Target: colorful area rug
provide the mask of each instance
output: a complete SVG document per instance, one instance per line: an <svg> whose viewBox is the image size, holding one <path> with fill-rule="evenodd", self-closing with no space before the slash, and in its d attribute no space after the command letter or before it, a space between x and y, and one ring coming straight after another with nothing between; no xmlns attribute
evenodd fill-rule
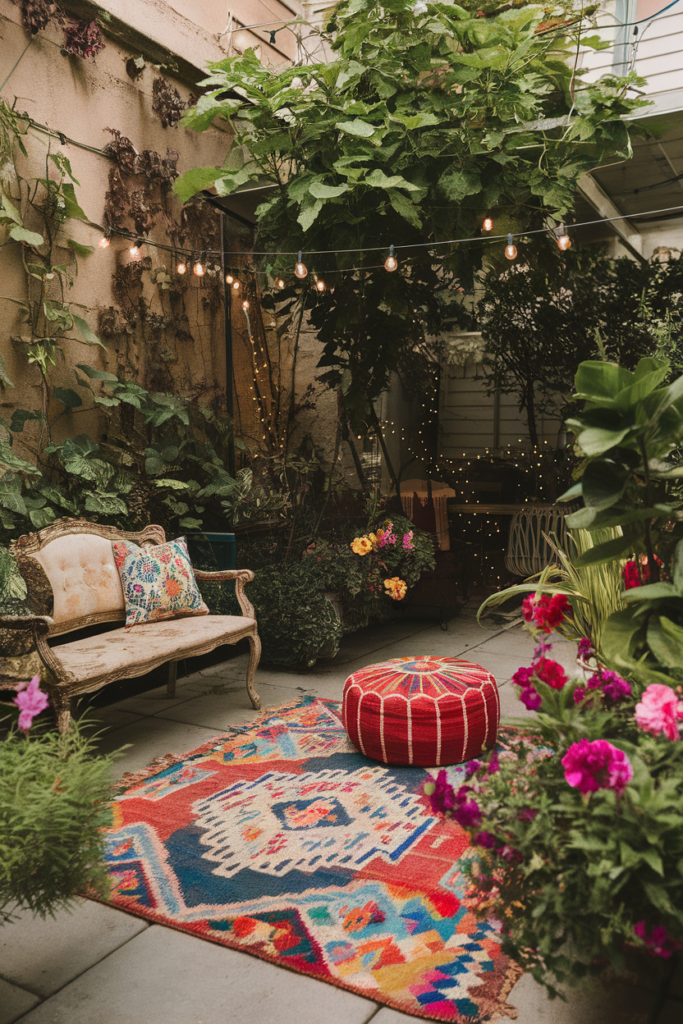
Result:
<svg viewBox="0 0 683 1024"><path fill-rule="evenodd" d="M340 719L340 702L304 697L237 727L186 756L161 758L143 773L125 778L126 788L114 803L114 823L107 836L112 905L131 913L255 955L411 1014L441 1021L472 1022L518 1015L505 999L519 976L519 969L501 952L495 923L478 921L460 902L463 880L457 865L467 846L467 836L457 825L434 816L420 791L427 774L425 769L381 766L358 753L348 740ZM454 782L464 775L462 766L448 769Z"/></svg>

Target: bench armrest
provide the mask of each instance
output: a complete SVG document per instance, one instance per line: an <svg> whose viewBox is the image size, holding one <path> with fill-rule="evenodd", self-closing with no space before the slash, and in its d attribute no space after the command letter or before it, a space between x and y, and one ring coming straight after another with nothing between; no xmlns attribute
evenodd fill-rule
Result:
<svg viewBox="0 0 683 1024"><path fill-rule="evenodd" d="M244 591L244 584L254 580L254 572L247 569L229 569L214 571L208 571L195 569L194 574L197 581L212 582L216 583L226 581L235 580L235 586L236 596L242 610L242 616L254 618L254 610Z"/></svg>
<svg viewBox="0 0 683 1024"><path fill-rule="evenodd" d="M51 627L54 623L51 617L47 616L31 615L25 616L0 616L0 629L12 629L16 630L29 629L43 636L47 635Z"/></svg>

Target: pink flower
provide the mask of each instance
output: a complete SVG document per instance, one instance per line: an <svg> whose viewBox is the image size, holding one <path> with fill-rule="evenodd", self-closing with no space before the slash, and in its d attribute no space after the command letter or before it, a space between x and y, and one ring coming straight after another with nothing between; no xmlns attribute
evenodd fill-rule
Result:
<svg viewBox="0 0 683 1024"><path fill-rule="evenodd" d="M653 683L647 687L635 709L635 719L639 728L654 735L662 735L671 740L679 739L678 721L683 720L683 702L679 700L674 690L669 686L657 683Z"/></svg>
<svg viewBox="0 0 683 1024"><path fill-rule="evenodd" d="M18 724L20 729L25 732L29 730L35 717L48 707L49 701L47 694L40 690L40 677L36 674L28 684L23 684L13 702L21 709Z"/></svg>
<svg viewBox="0 0 683 1024"><path fill-rule="evenodd" d="M487 849L495 850L498 844L495 836L489 832L483 831L476 834L473 838L473 843Z"/></svg>
<svg viewBox="0 0 683 1024"><path fill-rule="evenodd" d="M625 753L606 740L598 740L590 741L583 739L569 747L561 762L565 770L565 779L570 786L578 789L583 794L597 791L604 788L613 789L619 792L623 791L633 776L632 766Z"/></svg>
<svg viewBox="0 0 683 1024"><path fill-rule="evenodd" d="M578 704L582 702L586 698L587 691L586 687L580 686L575 689L573 696L574 702Z"/></svg>
<svg viewBox="0 0 683 1024"><path fill-rule="evenodd" d="M545 658L541 658L533 667L534 673L538 679L555 689L560 690L565 686L568 678L561 665L553 660Z"/></svg>
<svg viewBox="0 0 683 1024"><path fill-rule="evenodd" d="M520 700L524 703L528 710L536 710L542 705L542 699L539 693L533 686L529 685L522 690L520 694Z"/></svg>
<svg viewBox="0 0 683 1024"><path fill-rule="evenodd" d="M476 801L467 795L470 789L470 786L461 786L456 795L456 805L453 812L454 819L463 827L468 828L477 827L481 822L481 811Z"/></svg>
<svg viewBox="0 0 683 1024"><path fill-rule="evenodd" d="M510 864L515 864L522 863L524 859L522 852L507 844L502 846L498 852L500 856Z"/></svg>
<svg viewBox="0 0 683 1024"><path fill-rule="evenodd" d="M641 586L641 582L636 561L634 560L628 560L623 569L622 573L624 584L626 590L632 589Z"/></svg>
<svg viewBox="0 0 683 1024"><path fill-rule="evenodd" d="M521 667L512 675L512 682L516 685L523 687L529 686L531 678L533 675L533 667Z"/></svg>
<svg viewBox="0 0 683 1024"><path fill-rule="evenodd" d="M404 534L403 537L402 546L404 550L411 550L415 547L412 543L414 534L413 531L408 531L410 532Z"/></svg>
<svg viewBox="0 0 683 1024"><path fill-rule="evenodd" d="M634 925L633 931L655 955L668 959L675 951L681 947L681 943L668 935L666 928L662 925L655 926L648 931L645 921L641 920Z"/></svg>

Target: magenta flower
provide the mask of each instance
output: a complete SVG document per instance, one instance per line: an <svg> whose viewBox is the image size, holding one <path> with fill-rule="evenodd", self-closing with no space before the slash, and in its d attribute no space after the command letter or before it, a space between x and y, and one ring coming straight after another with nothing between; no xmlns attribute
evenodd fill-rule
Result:
<svg viewBox="0 0 683 1024"><path fill-rule="evenodd" d="M481 811L477 802L473 799L466 796L471 787L463 786L458 791L456 795L456 806L453 812L454 819L464 828L476 828L481 822Z"/></svg>
<svg viewBox="0 0 683 1024"><path fill-rule="evenodd" d="M497 773L500 769L500 765L498 755L496 750L494 750L491 755L488 763L487 774L493 774Z"/></svg>
<svg viewBox="0 0 683 1024"><path fill-rule="evenodd" d="M579 641L577 653L578 657L585 660L591 658L595 653L591 640L584 637Z"/></svg>
<svg viewBox="0 0 683 1024"><path fill-rule="evenodd" d="M522 863L524 859L523 854L515 848L505 843L498 852L500 856L510 864L515 864Z"/></svg>
<svg viewBox="0 0 683 1024"><path fill-rule="evenodd" d="M578 789L583 794L597 791L604 788L613 789L619 793L623 791L633 776L633 770L630 762L625 753L607 741L603 740L590 741L583 739L569 747L561 762L565 770L565 779L570 786Z"/></svg>
<svg viewBox="0 0 683 1024"><path fill-rule="evenodd" d="M482 763L477 759L472 759L466 763L465 768L465 773L468 778L477 772L481 766Z"/></svg>
<svg viewBox="0 0 683 1024"><path fill-rule="evenodd" d="M573 696L574 702L578 704L582 702L585 698L587 694L587 690L586 687L580 686L575 689Z"/></svg>
<svg viewBox="0 0 683 1024"><path fill-rule="evenodd" d="M615 672L611 671L602 671L602 692L613 701L616 702L631 695L632 689L630 684Z"/></svg>
<svg viewBox="0 0 683 1024"><path fill-rule="evenodd" d="M412 542L414 534L413 531L408 531L410 532L404 534L403 537L402 546L404 550L413 550L414 546Z"/></svg>
<svg viewBox="0 0 683 1024"><path fill-rule="evenodd" d="M473 838L473 843L487 849L495 850L498 844L495 836L491 833L487 831L483 831L476 834Z"/></svg>
<svg viewBox="0 0 683 1024"><path fill-rule="evenodd" d="M517 685L523 688L529 686L533 673L533 667L521 667L512 675L512 682Z"/></svg>
<svg viewBox="0 0 683 1024"><path fill-rule="evenodd" d="M522 703L526 706L528 710L536 710L542 705L542 699L539 693L533 686L529 685L522 690L519 696Z"/></svg>
<svg viewBox="0 0 683 1024"><path fill-rule="evenodd" d="M645 921L641 920L634 925L633 931L655 955L667 959L671 957L672 953L681 947L681 943L668 935L666 928L662 925L658 925L652 928L648 931Z"/></svg>
<svg viewBox="0 0 683 1024"><path fill-rule="evenodd" d="M662 735L671 740L679 739L678 721L683 720L683 703L672 688L664 684L654 683L647 687L635 709L635 720L640 729L654 735Z"/></svg>
<svg viewBox="0 0 683 1024"><path fill-rule="evenodd" d="M518 820L525 821L533 821L538 814L538 810L534 808L523 808L517 815Z"/></svg>
<svg viewBox="0 0 683 1024"><path fill-rule="evenodd" d="M430 783L434 786L434 790L428 793L432 811L438 814L447 814L453 810L456 800L454 787L448 782L446 769L441 769L435 780L432 776L425 785L429 787Z"/></svg>
<svg viewBox="0 0 683 1024"><path fill-rule="evenodd" d="M36 674L28 684L21 684L14 702L20 709L18 724L22 731L27 732L31 727L34 717L47 708L49 701L47 694L40 689L40 677Z"/></svg>

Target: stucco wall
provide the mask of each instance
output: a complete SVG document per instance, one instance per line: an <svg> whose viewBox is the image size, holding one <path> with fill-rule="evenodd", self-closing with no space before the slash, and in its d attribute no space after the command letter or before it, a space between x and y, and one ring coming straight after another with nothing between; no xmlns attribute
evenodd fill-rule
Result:
<svg viewBox="0 0 683 1024"><path fill-rule="evenodd" d="M61 55L62 34L58 27L49 27L31 38L23 27L20 9L9 0L0 0L0 82L10 75L1 96L37 121L81 144L101 149L112 139L104 128L116 128L140 150L154 150L164 156L169 148L179 152L178 171L195 166L221 164L230 145L230 135L219 127L198 135L182 128L163 128L152 108L152 87L160 73L188 101L192 86L187 77L147 65L135 81L126 72L126 61L140 52L104 36L105 48L91 61ZM121 305L111 289L116 268L130 262L129 242L114 236L108 249L98 248L111 159L33 130L24 139L29 157L17 157L18 173L28 180L44 174L46 153L61 151L68 157L78 182L76 195L91 224L69 220L64 235L84 244L97 246L91 255L79 259L79 271L67 298L96 331L99 309ZM129 24L137 39L144 35L178 54L180 66L202 68L228 53L230 36L221 35L226 26L226 6L214 0L107 0L99 6ZM221 388L226 380L223 310L207 304L209 277L201 280L188 273L183 280L182 310L187 316L187 331L195 340L172 342L164 356L177 389L194 394L203 386ZM15 388L0 391L0 416L8 419L14 408L36 409L40 404L41 379L36 367L27 366L25 349L9 340L26 332L20 307L8 300L26 297L26 282L19 243L0 246L0 350ZM156 339L152 328L141 338L110 342L108 352L72 341L64 342L64 357L52 373L51 382L64 387L74 387L73 366L79 362L115 371L127 362L144 383ZM247 24L290 18L299 5L247 0L232 6L234 17ZM86 431L97 435L103 425L100 413L77 411L63 414L56 425L56 439ZM235 384L247 400L252 370L238 342L235 347ZM145 274L144 294L152 314L170 312L169 296L154 285ZM141 250L156 266L175 266L175 260L148 245ZM233 310L236 329L244 328L240 297L235 295ZM149 238L167 242L162 215ZM245 429L253 434L253 410L245 399ZM279 64L286 58L265 46L261 56ZM295 46L281 42L292 33L277 36L279 49L294 54ZM27 226L32 226L24 188L23 210ZM169 206L177 219L181 205L172 198ZM18 198L17 183L10 190Z"/></svg>

